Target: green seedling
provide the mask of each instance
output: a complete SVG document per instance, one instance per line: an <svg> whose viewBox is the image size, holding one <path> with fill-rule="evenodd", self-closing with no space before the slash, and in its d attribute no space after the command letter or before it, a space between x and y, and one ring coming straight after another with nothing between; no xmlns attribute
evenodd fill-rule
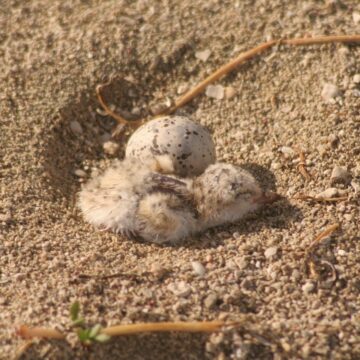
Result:
<svg viewBox="0 0 360 360"><path fill-rule="evenodd" d="M85 345L90 345L94 342L98 342L103 343L107 341L111 338L110 336L101 332L102 328L100 324L97 324L90 328L86 327L84 318L80 316L80 304L76 301L71 305L70 310L70 315L72 323L72 326L77 328L76 330L79 340Z"/></svg>

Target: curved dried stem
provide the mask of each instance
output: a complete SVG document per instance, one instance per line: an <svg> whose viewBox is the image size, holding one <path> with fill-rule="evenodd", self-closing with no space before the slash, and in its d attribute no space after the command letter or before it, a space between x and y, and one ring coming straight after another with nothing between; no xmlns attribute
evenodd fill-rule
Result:
<svg viewBox="0 0 360 360"><path fill-rule="evenodd" d="M166 111L166 113L171 113L180 107L184 105L201 93L206 89L206 87L220 78L232 71L236 68L241 64L273 46L279 42L277 40L273 40L262 44L237 56L237 57L221 67L208 77L202 81L192 89L175 101L175 105Z"/></svg>
<svg viewBox="0 0 360 360"><path fill-rule="evenodd" d="M101 93L102 89L110 85L112 81L112 79L109 80L109 81L103 84L100 84L96 86L96 92L97 98L100 104L106 113L108 115L115 119L120 125L128 125L133 128L136 128L140 126L143 122L143 120L139 120L131 121L125 119L121 116L112 111L107 105L103 99Z"/></svg>
<svg viewBox="0 0 360 360"><path fill-rule="evenodd" d="M303 150L302 150L298 147L296 147L295 150L299 155L300 161L297 166L298 171L299 171L304 178L309 181L310 179L311 181L311 177L306 168L306 160L305 155Z"/></svg>
<svg viewBox="0 0 360 360"><path fill-rule="evenodd" d="M207 86L213 83L217 80L226 75L248 60L271 48L276 45L280 44L298 46L302 46L318 44L341 43L360 43L360 35L335 35L333 36L324 36L304 38L272 40L261 44L251 49L240 54L228 63L222 66L212 74L206 78L175 101L174 105L159 113L156 117L171 114L184 105L189 102L205 90ZM142 119L137 121L129 121L114 113L105 103L102 98L101 93L102 88L108 85L111 81L102 85L98 85L96 89L97 95L99 102L107 114L115 119L119 124L128 125L134 128L138 127L146 121L146 119ZM307 178L307 177L304 172L303 176Z"/></svg>
<svg viewBox="0 0 360 360"><path fill-rule="evenodd" d="M173 331L180 332L213 332L221 330L225 326L236 326L236 323L226 323L222 321L206 321L202 322L169 322L149 323L129 324L114 326L102 329L101 333L111 336L132 335L147 332L169 332ZM48 328L36 327L30 327L23 325L17 329L16 334L25 339L39 338L56 339L65 339L65 335L57 330Z"/></svg>
<svg viewBox="0 0 360 360"><path fill-rule="evenodd" d="M300 200L307 200L317 202L336 202L349 200L347 196L337 197L317 197L309 195L302 194L298 194L293 197L293 199Z"/></svg>
<svg viewBox="0 0 360 360"><path fill-rule="evenodd" d="M360 35L332 35L328 36L323 36L303 38L293 39L286 39L280 40L281 44L300 46L305 45L323 44L334 43L355 43L360 42Z"/></svg>
<svg viewBox="0 0 360 360"><path fill-rule="evenodd" d="M110 336L115 336L136 334L146 332L168 332L172 331L181 332L212 332L222 330L220 329L226 325L223 321L213 321L209 322L203 321L205 322L166 322L154 323L134 324L114 326L103 329L103 330L100 332Z"/></svg>
<svg viewBox="0 0 360 360"><path fill-rule="evenodd" d="M308 249L308 251L312 250L315 246L317 246L319 242L323 239L327 237L337 230L340 226L340 224L338 223L332 225L319 234L313 241L310 245Z"/></svg>
<svg viewBox="0 0 360 360"><path fill-rule="evenodd" d="M360 35L341 35L339 36L322 36L310 38L289 39L273 40L262 44L252 49L240 54L234 59L227 64L224 65L185 94L175 101L175 105L162 114L165 115L172 113L190 101L206 89L206 87L217 80L221 77L226 75L243 63L270 48L278 44L293 45L297 46L304 45L335 43L355 43L360 42Z"/></svg>
<svg viewBox="0 0 360 360"><path fill-rule="evenodd" d="M29 327L25 325L21 325L16 331L16 334L21 337L26 339L37 338L58 339L60 340L65 338L65 335L63 334L59 331L54 329L39 327Z"/></svg>

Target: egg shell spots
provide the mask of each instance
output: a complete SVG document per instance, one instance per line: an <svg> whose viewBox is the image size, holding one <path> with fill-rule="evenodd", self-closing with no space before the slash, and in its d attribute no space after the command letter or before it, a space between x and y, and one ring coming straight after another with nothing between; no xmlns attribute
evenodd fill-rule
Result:
<svg viewBox="0 0 360 360"><path fill-rule="evenodd" d="M215 147L210 133L201 125L192 121L185 117L181 116L168 116L155 119L145 124L135 131L133 135L129 139L126 150L126 157L144 158L149 156L168 155L172 158L176 174L182 176L195 176L200 174L211 164L216 161Z"/></svg>

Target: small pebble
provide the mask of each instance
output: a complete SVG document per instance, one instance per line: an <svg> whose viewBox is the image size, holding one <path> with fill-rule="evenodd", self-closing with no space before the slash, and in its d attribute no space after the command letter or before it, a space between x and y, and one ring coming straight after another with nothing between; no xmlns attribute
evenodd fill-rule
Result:
<svg viewBox="0 0 360 360"><path fill-rule="evenodd" d="M74 134L82 134L83 132L83 131L82 127L78 121L72 121L70 124L70 128Z"/></svg>
<svg viewBox="0 0 360 360"><path fill-rule="evenodd" d="M327 102L329 102L333 100L335 98L341 95L341 92L337 86L329 83L325 83L327 84L324 84L321 94L322 98Z"/></svg>
<svg viewBox="0 0 360 360"><path fill-rule="evenodd" d="M76 169L74 172L75 175L79 177L87 177L87 173L83 170L79 169Z"/></svg>
<svg viewBox="0 0 360 360"><path fill-rule="evenodd" d="M303 292L307 294L311 293L314 290L315 286L312 282L306 282L302 287Z"/></svg>
<svg viewBox="0 0 360 360"><path fill-rule="evenodd" d="M17 281L21 281L25 279L26 277L27 276L23 273L17 273L13 275L14 280Z"/></svg>
<svg viewBox="0 0 360 360"><path fill-rule="evenodd" d="M206 62L210 56L211 55L211 51L208 49L207 49L203 51L199 51L195 53L195 57L200 60L204 62Z"/></svg>
<svg viewBox="0 0 360 360"><path fill-rule="evenodd" d="M355 84L359 84L360 82L360 74L355 74L353 78L353 81Z"/></svg>
<svg viewBox="0 0 360 360"><path fill-rule="evenodd" d="M337 135L333 134L331 134L330 136L329 134L329 139L330 145L332 148L336 148L339 143L339 137Z"/></svg>
<svg viewBox="0 0 360 360"><path fill-rule="evenodd" d="M211 309L216 303L218 299L218 297L215 293L211 293L206 297L204 301L204 305L207 309Z"/></svg>
<svg viewBox="0 0 360 360"><path fill-rule="evenodd" d="M274 170L279 170L283 167L282 166L281 164L276 162L272 162L271 165L271 169Z"/></svg>
<svg viewBox="0 0 360 360"><path fill-rule="evenodd" d="M105 133L100 136L99 137L99 141L102 143L104 143L110 140L111 138L111 134L107 133Z"/></svg>
<svg viewBox="0 0 360 360"><path fill-rule="evenodd" d="M270 258L274 257L277 253L278 249L275 245L274 247L270 247L266 249L264 254L266 258Z"/></svg>
<svg viewBox="0 0 360 360"><path fill-rule="evenodd" d="M105 110L101 108L97 108L96 111L99 115L104 117L107 116L108 116L108 114ZM114 104L108 104L109 109L113 111L114 111L116 107L115 106Z"/></svg>
<svg viewBox="0 0 360 360"><path fill-rule="evenodd" d="M220 85L209 85L206 89L206 96L219 100L223 99L224 97L224 87Z"/></svg>
<svg viewBox="0 0 360 360"><path fill-rule="evenodd" d="M236 95L236 89L230 86L229 87L225 87L224 92L225 90L224 95L226 99L230 99Z"/></svg>
<svg viewBox="0 0 360 360"><path fill-rule="evenodd" d="M360 183L353 180L352 182L351 180L351 185L353 188L355 192L355 194L356 194L360 193Z"/></svg>
<svg viewBox="0 0 360 360"><path fill-rule="evenodd" d="M360 24L360 13L358 12L353 12L352 16L353 18L354 23L356 24Z"/></svg>
<svg viewBox="0 0 360 360"><path fill-rule="evenodd" d="M150 268L150 271L155 277L160 279L161 278L169 271L158 263L153 263Z"/></svg>
<svg viewBox="0 0 360 360"><path fill-rule="evenodd" d="M343 183L347 184L349 183L351 179L351 175L347 170L345 167L337 166L335 166L332 171L330 179L330 181L332 184L339 183Z"/></svg>
<svg viewBox="0 0 360 360"><path fill-rule="evenodd" d="M291 158L295 156L296 154L296 153L291 147L283 146L279 149L280 151L280 152L284 154L286 157L290 157Z"/></svg>
<svg viewBox="0 0 360 360"><path fill-rule="evenodd" d="M179 85L177 89L177 94L179 95L185 93L188 89L188 85L184 83L184 84Z"/></svg>
<svg viewBox="0 0 360 360"><path fill-rule="evenodd" d="M103 149L105 153L110 155L114 155L118 152L119 148L119 144L113 141L106 141L103 145Z"/></svg>
<svg viewBox="0 0 360 360"><path fill-rule="evenodd" d="M324 157L328 151L328 147L325 145L321 144L317 146L317 149L321 157Z"/></svg>
<svg viewBox="0 0 360 360"><path fill-rule="evenodd" d="M168 289L175 295L179 297L187 297L191 292L191 288L186 282L182 281L181 281L177 283L172 283L168 285Z"/></svg>
<svg viewBox="0 0 360 360"><path fill-rule="evenodd" d="M341 249L338 250L338 255L341 256L346 256L347 255L346 251L345 251Z"/></svg>
<svg viewBox="0 0 360 360"><path fill-rule="evenodd" d="M195 274L199 276L204 276L206 272L206 270L204 266L198 261L193 261L192 260L191 265Z"/></svg>

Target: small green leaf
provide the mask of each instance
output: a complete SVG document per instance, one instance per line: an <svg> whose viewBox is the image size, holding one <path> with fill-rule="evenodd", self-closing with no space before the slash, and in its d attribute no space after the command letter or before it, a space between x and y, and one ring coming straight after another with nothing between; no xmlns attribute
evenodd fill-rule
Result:
<svg viewBox="0 0 360 360"><path fill-rule="evenodd" d="M84 325L84 320L83 318L80 318L76 319L74 322L73 320L72 326L80 326Z"/></svg>
<svg viewBox="0 0 360 360"><path fill-rule="evenodd" d="M99 324L97 324L93 326L90 330L89 334L89 338L93 339L94 338L98 335L101 329L101 325Z"/></svg>
<svg viewBox="0 0 360 360"><path fill-rule="evenodd" d="M71 305L70 312L71 319L74 323L78 318L80 309L80 305L78 301L76 301Z"/></svg>
<svg viewBox="0 0 360 360"><path fill-rule="evenodd" d="M79 329L77 333L80 341L86 343L84 342L88 342L91 341L89 336L90 332L90 329Z"/></svg>
<svg viewBox="0 0 360 360"><path fill-rule="evenodd" d="M102 343L109 341L111 338L112 337L106 334L101 333L99 334L95 337L95 339L96 341Z"/></svg>

